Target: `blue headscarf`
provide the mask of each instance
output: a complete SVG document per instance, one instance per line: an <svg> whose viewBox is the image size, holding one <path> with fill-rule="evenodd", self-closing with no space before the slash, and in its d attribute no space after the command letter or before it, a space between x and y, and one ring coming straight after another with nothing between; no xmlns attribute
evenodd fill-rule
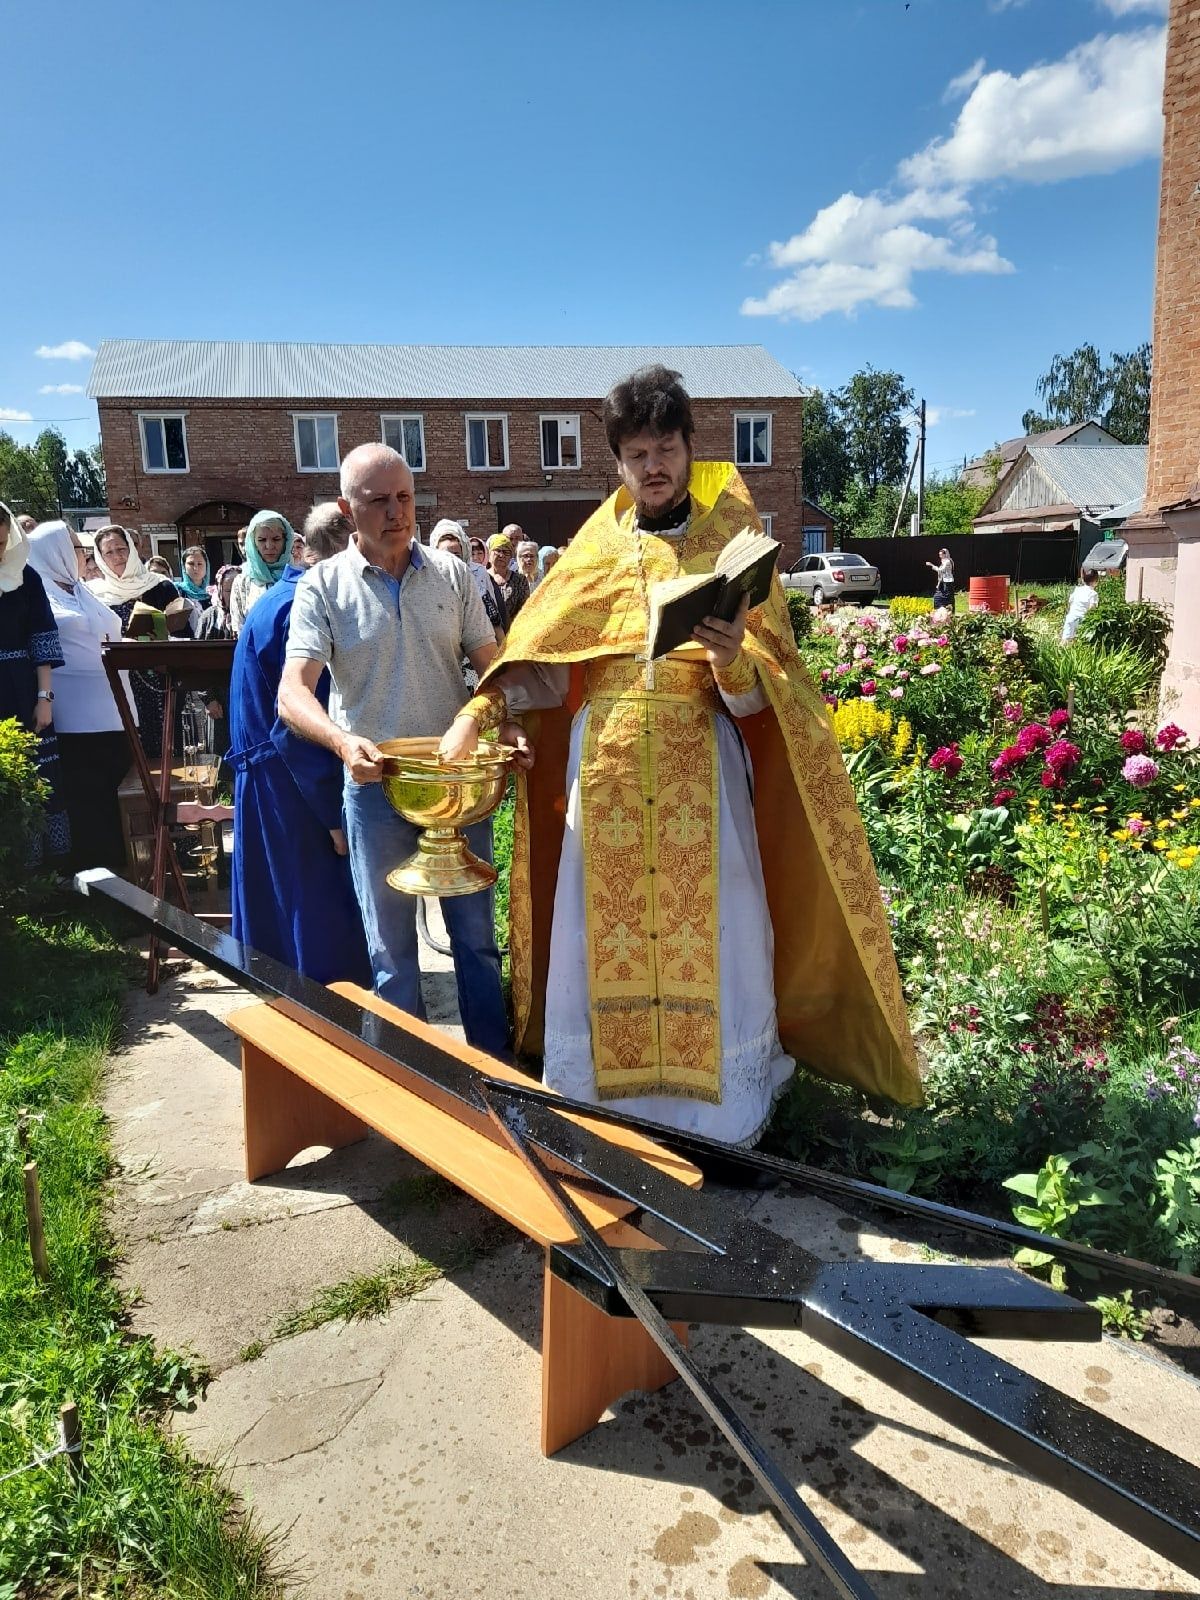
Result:
<svg viewBox="0 0 1200 1600"><path fill-rule="evenodd" d="M205 574L202 584L197 584L192 580L186 569L186 557L191 549L203 549L199 546L190 546L185 550L180 578L172 580L183 597L198 602L206 608L210 602L211 566L206 553L204 554L205 564Z"/></svg>
<svg viewBox="0 0 1200 1600"><path fill-rule="evenodd" d="M270 587L279 580L290 561L290 552L296 535L287 519L281 514L272 510L260 510L249 522L245 546L245 566L252 580ZM280 555L274 563L267 564L258 548L256 538L256 530L268 521L280 524L285 532Z"/></svg>
<svg viewBox="0 0 1200 1600"><path fill-rule="evenodd" d="M538 568L540 577L545 578L547 571L546 561L548 556L561 557L560 547L547 545L540 548L538 555Z"/></svg>

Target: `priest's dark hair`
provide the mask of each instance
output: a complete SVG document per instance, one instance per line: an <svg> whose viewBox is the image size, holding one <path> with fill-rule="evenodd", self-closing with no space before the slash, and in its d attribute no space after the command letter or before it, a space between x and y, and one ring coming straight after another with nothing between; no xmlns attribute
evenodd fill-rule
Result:
<svg viewBox="0 0 1200 1600"><path fill-rule="evenodd" d="M653 364L641 368L613 387L603 403L603 418L607 439L614 456L618 456L623 440L648 429L659 435L679 431L690 446L694 430L690 398L683 386L680 374L660 364Z"/></svg>

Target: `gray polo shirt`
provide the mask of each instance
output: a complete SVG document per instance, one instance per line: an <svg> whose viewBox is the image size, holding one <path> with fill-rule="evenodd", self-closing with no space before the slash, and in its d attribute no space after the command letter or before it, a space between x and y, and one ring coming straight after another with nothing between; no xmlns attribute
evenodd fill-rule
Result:
<svg viewBox="0 0 1200 1600"><path fill-rule="evenodd" d="M329 667L332 681L328 715L340 727L375 742L391 738L441 735L469 699L461 669L461 657L496 639L467 566L458 557L413 542L409 566L400 580L369 563L355 543L336 556L317 563L297 582L285 658L317 661Z"/></svg>

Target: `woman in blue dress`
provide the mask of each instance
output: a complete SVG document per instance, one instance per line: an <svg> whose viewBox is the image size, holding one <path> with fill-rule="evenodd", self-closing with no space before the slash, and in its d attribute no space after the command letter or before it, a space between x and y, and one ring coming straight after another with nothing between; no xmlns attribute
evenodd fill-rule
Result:
<svg viewBox="0 0 1200 1600"><path fill-rule="evenodd" d="M0 501L0 721L12 719L39 737L36 761L38 776L49 786L50 796L45 809L45 831L41 855L53 862L65 859L70 849L69 824L59 789L59 757L53 722L52 669L64 664L59 636L41 578L28 562L29 543L10 508Z"/></svg>

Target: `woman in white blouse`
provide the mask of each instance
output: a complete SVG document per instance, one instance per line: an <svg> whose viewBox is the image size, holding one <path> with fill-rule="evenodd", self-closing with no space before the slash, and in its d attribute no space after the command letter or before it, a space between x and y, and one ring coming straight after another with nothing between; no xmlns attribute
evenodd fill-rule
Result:
<svg viewBox="0 0 1200 1600"><path fill-rule="evenodd" d="M71 827L73 865L77 869L102 866L119 873L126 861L116 792L133 759L101 658L101 642L121 639L122 627L118 614L91 592L82 577L88 547L62 520L38 524L30 536L30 563L42 579L58 631L65 664L54 673L53 719L59 749L62 789ZM135 723L137 716L126 673L120 674Z"/></svg>

